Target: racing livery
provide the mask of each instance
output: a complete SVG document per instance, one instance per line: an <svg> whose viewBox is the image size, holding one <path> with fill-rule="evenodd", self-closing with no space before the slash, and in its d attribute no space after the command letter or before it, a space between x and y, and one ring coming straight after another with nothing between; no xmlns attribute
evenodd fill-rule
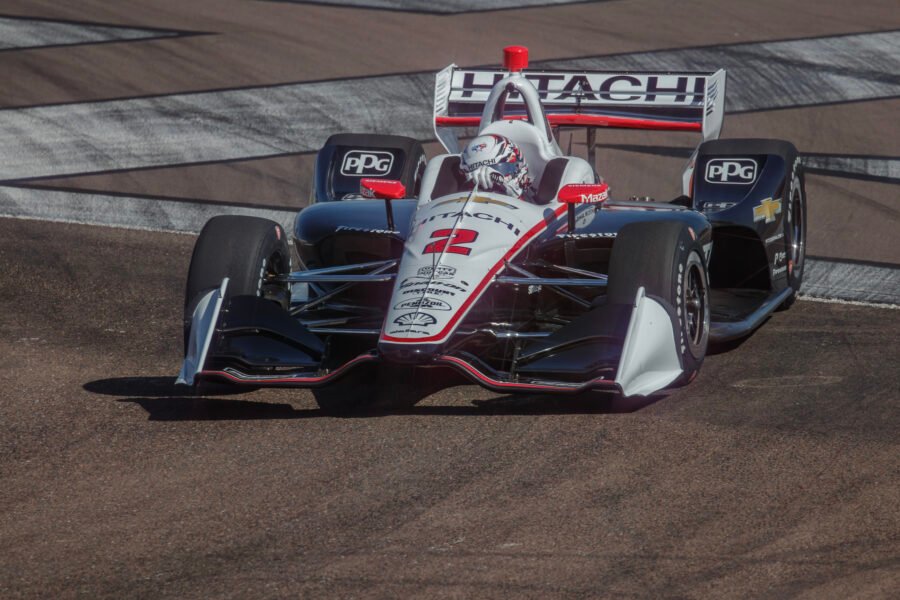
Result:
<svg viewBox="0 0 900 600"><path fill-rule="evenodd" d="M597 389L642 396L689 382L700 369L709 344L747 336L777 308L791 304L802 282L806 215L803 175L795 149L788 141L753 139L721 140L726 73L633 73L528 71L525 48L506 48L503 69L460 69L453 64L436 75L433 127L446 152L427 161L420 142L399 136L348 133L331 136L318 155L310 205L298 213L291 236L274 222L252 217L218 216L207 223L194 248L185 297L185 359L178 382L218 381L236 385L313 387L323 408L347 407L366 395L354 383L372 376L371 369L453 369L478 384L497 391L572 393ZM609 183L595 172L595 135L601 126L695 132L703 137L682 174L682 195L667 202L611 199ZM560 128L584 128L588 144L587 159L565 155L557 144ZM457 129L469 128L476 138L462 149Z"/></svg>

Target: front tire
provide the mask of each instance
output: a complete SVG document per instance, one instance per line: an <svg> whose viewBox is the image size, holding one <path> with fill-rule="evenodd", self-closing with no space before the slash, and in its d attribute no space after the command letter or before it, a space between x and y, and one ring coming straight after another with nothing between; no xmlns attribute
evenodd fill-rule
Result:
<svg viewBox="0 0 900 600"><path fill-rule="evenodd" d="M186 352L190 333L193 311L205 293L220 286L223 278L230 278L225 296L252 295L267 298L280 304L285 309L289 308L290 294L288 284L271 282L273 277L290 273L291 256L285 232L281 225L273 221L256 217L227 215L214 217L207 222L196 241L189 269L184 299L184 347Z"/></svg>

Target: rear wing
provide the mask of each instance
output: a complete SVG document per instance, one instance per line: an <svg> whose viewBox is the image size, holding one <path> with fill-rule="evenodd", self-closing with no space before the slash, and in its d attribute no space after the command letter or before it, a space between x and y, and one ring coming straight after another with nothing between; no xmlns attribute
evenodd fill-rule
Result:
<svg viewBox="0 0 900 600"><path fill-rule="evenodd" d="M669 72L627 72L530 70L521 72L537 89L547 120L551 127L608 127L676 131L695 131L702 134L704 141L719 138L724 115L725 70L707 73ZM449 152L458 152L456 137L448 128L463 127L479 127L486 102L494 85L508 76L509 72L502 69L463 69L451 64L437 74L435 86L434 127L436 135ZM525 105L520 94L511 93L504 108L504 119L526 118Z"/></svg>

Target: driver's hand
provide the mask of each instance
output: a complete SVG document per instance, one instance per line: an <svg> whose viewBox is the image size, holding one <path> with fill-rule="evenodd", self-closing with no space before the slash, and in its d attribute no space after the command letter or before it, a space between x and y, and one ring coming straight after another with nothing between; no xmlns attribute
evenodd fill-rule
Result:
<svg viewBox="0 0 900 600"><path fill-rule="evenodd" d="M483 166L470 173L470 178L477 186L479 190L490 191L493 187L494 183L491 176L493 170L489 167Z"/></svg>

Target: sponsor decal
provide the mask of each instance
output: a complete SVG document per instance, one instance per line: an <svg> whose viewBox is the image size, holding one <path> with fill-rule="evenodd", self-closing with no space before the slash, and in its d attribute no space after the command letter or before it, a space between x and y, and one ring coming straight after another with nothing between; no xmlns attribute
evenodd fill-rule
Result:
<svg viewBox="0 0 900 600"><path fill-rule="evenodd" d="M682 292L682 287L684 283L684 264L680 263L677 277L676 312L679 324L679 338L680 352L683 356L686 350L685 335L685 326L684 322L685 312L683 309L684 295Z"/></svg>
<svg viewBox="0 0 900 600"><path fill-rule="evenodd" d="M437 281L425 282L417 281L412 278L408 278L403 281L399 287L399 289L404 289L412 287L436 286L453 289L460 291L465 292L467 288L452 283Z"/></svg>
<svg viewBox="0 0 900 600"><path fill-rule="evenodd" d="M480 196L476 196L470 200L472 203L485 204L491 204L501 206L513 210L518 210L518 207L512 204L488 197ZM435 207L439 207L446 204L467 202L468 196L461 196L461 197L444 200L435 204Z"/></svg>
<svg viewBox="0 0 900 600"><path fill-rule="evenodd" d="M705 176L707 182L718 184L741 184L746 185L751 184L756 180L757 170L757 164L756 160L748 158L716 158L711 160L707 163Z"/></svg>
<svg viewBox="0 0 900 600"><path fill-rule="evenodd" d="M654 75L607 73L536 73L522 73L535 86L541 99L556 103L597 105L622 103L679 105L703 107L706 77L697 75ZM504 77L505 73L485 71L459 71L454 71L449 101L485 102L494 85ZM509 93L509 102L522 102L518 94Z"/></svg>
<svg viewBox="0 0 900 600"><path fill-rule="evenodd" d="M779 251L774 254L774 265L779 265L783 263L786 259L786 251Z"/></svg>
<svg viewBox="0 0 900 600"><path fill-rule="evenodd" d="M590 233L570 233L557 236L564 239L591 239L606 238L608 239L617 237L617 232L594 232Z"/></svg>
<svg viewBox="0 0 900 600"><path fill-rule="evenodd" d="M728 209L735 205L735 202L706 202L703 206L703 211L710 212L714 212Z"/></svg>
<svg viewBox="0 0 900 600"><path fill-rule="evenodd" d="M562 187L559 191L557 197L560 202L569 204L582 203L601 203L606 201L609 196L609 186L605 183L597 184L568 184Z"/></svg>
<svg viewBox="0 0 900 600"><path fill-rule="evenodd" d="M388 335L401 334L412 334L429 335L431 332L424 330L420 330L414 329L408 328L410 329L396 329L388 331Z"/></svg>
<svg viewBox="0 0 900 600"><path fill-rule="evenodd" d="M450 212L437 214L422 220L418 225L423 225L436 219L444 219L451 218L458 219L463 216L474 218L503 225L517 236L521 235L520 229L511 222L507 222L497 216L482 212L477 212L471 213L467 211L461 211L459 212Z"/></svg>
<svg viewBox="0 0 900 600"><path fill-rule="evenodd" d="M784 238L784 233L782 232L770 237L765 240L765 245L769 245L775 242Z"/></svg>
<svg viewBox="0 0 900 600"><path fill-rule="evenodd" d="M458 292L442 288L432 287L440 282L433 281L429 284L423 283L411 288L404 289L401 293L403 295L416 294L421 295L444 296L455 296Z"/></svg>
<svg viewBox="0 0 900 600"><path fill-rule="evenodd" d="M388 174L392 167L394 159L393 153L384 151L373 151L351 150L346 153L343 160L340 171L342 175L355 177L372 176L382 176Z"/></svg>
<svg viewBox="0 0 900 600"><path fill-rule="evenodd" d="M437 298L425 297L402 301L394 306L394 310L413 309L422 309L429 310L448 311L452 310L451 305L443 300Z"/></svg>
<svg viewBox="0 0 900 600"><path fill-rule="evenodd" d="M399 325L420 326L418 327L433 325L436 323L436 318L426 313L416 312L411 312L398 316L393 322Z"/></svg>
<svg viewBox="0 0 900 600"><path fill-rule="evenodd" d="M706 116L708 117L714 112L716 100L718 96L718 80L713 80L710 85L707 91L707 102L706 106L705 111Z"/></svg>
<svg viewBox="0 0 900 600"><path fill-rule="evenodd" d="M416 277L426 278L447 279L453 278L456 274L456 268L451 266L439 265L440 266L432 267L428 266L419 268L417 272Z"/></svg>
<svg viewBox="0 0 900 600"><path fill-rule="evenodd" d="M373 229L363 228L344 226L340 226L334 231L339 232L359 232L363 233L386 234L393 234L398 232L382 229Z"/></svg>
<svg viewBox="0 0 900 600"><path fill-rule="evenodd" d="M756 222L763 221L766 223L771 223L775 221L775 216L782 213L782 204L781 200L776 200L769 198L762 201L760 204L753 208L753 221Z"/></svg>
<svg viewBox="0 0 900 600"><path fill-rule="evenodd" d="M497 164L497 159L486 159L484 160L478 161L466 164L464 168L465 172L471 173L481 167L486 166L491 166Z"/></svg>
<svg viewBox="0 0 900 600"><path fill-rule="evenodd" d="M432 232L430 238L442 238L426 245L422 253L424 254L435 253L439 254L444 252L469 256L471 254L472 248L463 245L475 242L478 236L478 232L474 230L464 229L440 229Z"/></svg>
<svg viewBox="0 0 900 600"><path fill-rule="evenodd" d="M787 265L777 268L773 269L772 273L773 277L779 275L787 270Z"/></svg>

